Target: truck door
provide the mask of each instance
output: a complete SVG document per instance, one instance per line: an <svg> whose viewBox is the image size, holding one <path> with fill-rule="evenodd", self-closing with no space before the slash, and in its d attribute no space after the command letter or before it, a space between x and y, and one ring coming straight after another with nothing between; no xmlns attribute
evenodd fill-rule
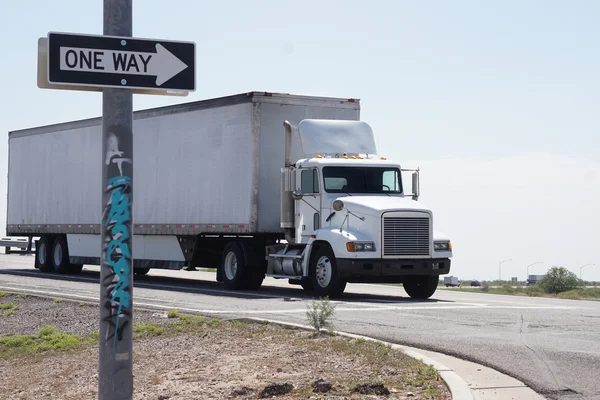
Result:
<svg viewBox="0 0 600 400"><path fill-rule="evenodd" d="M301 239L301 242L306 243L311 235L315 230L320 229L321 221L321 201L318 170L315 168L299 169L300 179L300 190L303 195L301 199L295 201L295 211L296 215L295 220L296 237Z"/></svg>

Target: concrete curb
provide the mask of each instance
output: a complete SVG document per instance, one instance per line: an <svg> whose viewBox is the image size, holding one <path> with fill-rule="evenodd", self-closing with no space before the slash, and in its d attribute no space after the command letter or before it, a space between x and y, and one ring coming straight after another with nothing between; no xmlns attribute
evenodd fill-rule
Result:
<svg viewBox="0 0 600 400"><path fill-rule="evenodd" d="M417 359L431 366L437 370L449 389L453 400L474 400L475 398L467 382L453 370L445 365L419 352L419 349L383 341L366 336L337 331L333 331L334 334L339 336L357 339L363 339L388 345L392 348L403 352L410 357ZM243 321L244 320L255 322L266 322L283 326L293 327L305 330L314 331L312 327L305 325L263 318L247 317L242 318L232 318Z"/></svg>

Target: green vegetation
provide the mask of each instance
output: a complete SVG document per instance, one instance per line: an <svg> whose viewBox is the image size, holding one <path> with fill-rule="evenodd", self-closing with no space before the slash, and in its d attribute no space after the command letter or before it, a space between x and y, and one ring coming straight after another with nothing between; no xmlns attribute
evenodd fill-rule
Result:
<svg viewBox="0 0 600 400"><path fill-rule="evenodd" d="M61 303L62 301L62 299L60 298L54 298L52 299L54 303Z"/></svg>
<svg viewBox="0 0 600 400"><path fill-rule="evenodd" d="M57 333L55 328L49 324L40 329L37 335L16 335L0 337L0 359L15 356L30 354L36 354L51 351L68 350L81 348L84 345L91 343L90 339L80 337L76 335L61 333Z"/></svg>
<svg viewBox="0 0 600 400"><path fill-rule="evenodd" d="M133 329L134 335L134 339L142 337L150 337L163 335L164 331L163 327L156 324L150 323L144 324L134 325Z"/></svg>
<svg viewBox="0 0 600 400"><path fill-rule="evenodd" d="M179 315L177 310L170 310L168 313L168 318L177 318L178 316Z"/></svg>
<svg viewBox="0 0 600 400"><path fill-rule="evenodd" d="M512 285L504 282L498 287L490 287L490 282L482 282L481 288L464 288L452 289L456 291L508 295L516 295L536 297L551 297L564 299L581 300L593 300L600 299L600 288L588 288L584 287L590 282L585 282L581 280L572 272L563 267L553 267L547 272L542 280L533 285L525 287Z"/></svg>
<svg viewBox="0 0 600 400"><path fill-rule="evenodd" d="M554 267L547 272L539 283L539 284L546 293L555 294L566 292L582 288L583 285L580 279L572 272L563 267Z"/></svg>
<svg viewBox="0 0 600 400"><path fill-rule="evenodd" d="M307 307L306 315L309 325L315 329L317 333L320 332L322 328L327 328L331 331L334 327L332 320L335 314L335 304L330 303L328 297L324 298L321 298L321 302L313 301L311 305Z"/></svg>
<svg viewBox="0 0 600 400"><path fill-rule="evenodd" d="M0 298L9 296L9 294L7 292L1 291L0 292Z"/></svg>
<svg viewBox="0 0 600 400"><path fill-rule="evenodd" d="M0 303L0 310L15 310L15 311L19 309L19 306L16 305L12 303Z"/></svg>

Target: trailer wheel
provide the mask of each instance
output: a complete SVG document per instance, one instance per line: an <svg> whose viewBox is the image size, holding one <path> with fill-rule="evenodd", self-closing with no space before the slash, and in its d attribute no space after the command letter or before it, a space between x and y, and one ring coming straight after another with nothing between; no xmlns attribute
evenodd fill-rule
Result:
<svg viewBox="0 0 600 400"><path fill-rule="evenodd" d="M437 275L431 276L415 276L407 277L403 283L403 287L406 292L411 298L418 299L426 299L432 296L435 292L437 288L439 279Z"/></svg>
<svg viewBox="0 0 600 400"><path fill-rule="evenodd" d="M222 254L221 267L223 279L226 289L235 290L243 289L245 285L244 275L247 268L244 259L242 250L240 246L237 242L229 242L225 247Z"/></svg>
<svg viewBox="0 0 600 400"><path fill-rule="evenodd" d="M83 268L83 264L70 264L68 272L71 274L80 274Z"/></svg>
<svg viewBox="0 0 600 400"><path fill-rule="evenodd" d="M321 297L328 297L332 298L341 296L346 286L346 282L340 279L337 272L337 266L334 254L330 247L325 245L317 248L311 257L310 272L314 293Z"/></svg>
<svg viewBox="0 0 600 400"><path fill-rule="evenodd" d="M68 247L67 242L65 236L57 236L54 241L52 248L52 252L51 263L53 269L55 273L63 274L69 272L70 266Z"/></svg>
<svg viewBox="0 0 600 400"><path fill-rule="evenodd" d="M254 291L260 289L264 280L265 275L260 267L256 266L257 267L249 267L247 268L249 276L245 279L244 289L250 290Z"/></svg>
<svg viewBox="0 0 600 400"><path fill-rule="evenodd" d="M42 272L52 272L53 268L51 263L52 243L52 238L48 236L42 236L36 244L35 263L35 267L37 268Z"/></svg>

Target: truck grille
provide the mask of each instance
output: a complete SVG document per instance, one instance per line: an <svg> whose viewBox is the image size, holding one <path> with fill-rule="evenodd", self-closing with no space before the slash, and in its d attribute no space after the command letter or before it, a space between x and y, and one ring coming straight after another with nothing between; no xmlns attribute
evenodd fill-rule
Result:
<svg viewBox="0 0 600 400"><path fill-rule="evenodd" d="M427 217L423 218L417 217L387 217L383 219L383 256L428 256L430 252L430 219Z"/></svg>

